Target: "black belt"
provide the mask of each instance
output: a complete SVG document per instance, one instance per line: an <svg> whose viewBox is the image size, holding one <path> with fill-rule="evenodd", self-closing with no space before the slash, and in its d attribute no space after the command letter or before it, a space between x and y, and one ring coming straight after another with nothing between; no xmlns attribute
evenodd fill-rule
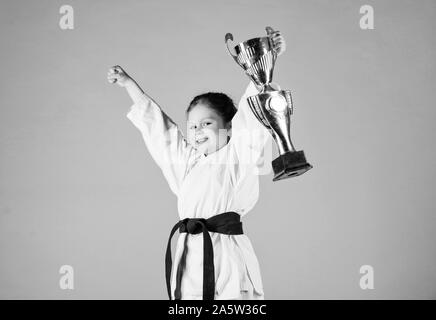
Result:
<svg viewBox="0 0 436 320"><path fill-rule="evenodd" d="M235 212L225 212L207 219L201 218L188 218L181 220L175 224L171 231L168 242L165 259L166 275L166 281L169 298L171 301L171 284L170 282L172 266L171 249L171 241L174 234L179 227L179 233L188 232L185 239L183 252L177 270L176 281L175 300L181 300L181 280L186 261L187 247L186 243L189 234L196 234L203 233L203 300L214 300L215 290L214 257L212 241L209 232L213 232L231 235L243 234L242 223L240 220L240 215Z"/></svg>

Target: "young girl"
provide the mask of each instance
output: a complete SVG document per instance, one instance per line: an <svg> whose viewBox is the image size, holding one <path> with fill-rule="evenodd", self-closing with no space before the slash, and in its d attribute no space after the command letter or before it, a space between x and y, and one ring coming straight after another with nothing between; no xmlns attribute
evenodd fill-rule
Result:
<svg viewBox="0 0 436 320"><path fill-rule="evenodd" d="M264 293L258 261L249 238L243 232L240 218L250 211L258 200L259 186L257 164L261 158L263 148L270 134L255 117L248 106L247 97L258 94L259 90L253 82L249 84L236 109L231 99L226 94L210 92L194 97L186 111L188 128L186 140L178 127L120 66L111 67L108 73L108 81L126 88L134 103L127 114L127 118L138 128L151 155L162 171L171 189L178 198L178 208L180 220L171 231L167 247L166 262L166 280L169 299L264 299ZM273 44L279 55L285 50L285 42L279 31L275 31L272 35ZM171 257L171 238L178 229L179 233L173 265ZM252 132L249 139L243 132Z"/></svg>

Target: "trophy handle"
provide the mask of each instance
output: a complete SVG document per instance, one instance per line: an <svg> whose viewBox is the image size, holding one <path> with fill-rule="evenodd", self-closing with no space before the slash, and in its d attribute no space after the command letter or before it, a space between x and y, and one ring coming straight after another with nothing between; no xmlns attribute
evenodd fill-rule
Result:
<svg viewBox="0 0 436 320"><path fill-rule="evenodd" d="M227 49L231 57L239 64L237 59L237 55L232 53L229 47L229 41L233 41L233 35L231 33L227 33L225 36L225 41Z"/></svg>

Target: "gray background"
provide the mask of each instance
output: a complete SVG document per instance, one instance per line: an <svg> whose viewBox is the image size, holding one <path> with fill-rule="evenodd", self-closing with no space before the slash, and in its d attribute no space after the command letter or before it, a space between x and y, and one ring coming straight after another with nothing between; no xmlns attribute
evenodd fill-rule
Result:
<svg viewBox="0 0 436 320"><path fill-rule="evenodd" d="M102 298L167 299L164 272L164 252L169 231L178 218L175 197L146 149L139 132L125 116L132 102L122 88L106 83L106 72L114 63L123 66L184 130L184 111L192 96L210 90L224 91L238 101L248 82L243 72L227 54L223 39L226 32L232 32L239 41L264 34L264 27L268 24L281 31L287 40L287 50L278 60L274 81L294 93L295 108L292 137L297 149L303 149L314 168L303 176L273 183L271 174L261 176L261 195L257 207L244 218L245 230L252 242L259 260L267 299L331 298L360 299L436 298L435 201L434 94L435 90L435 23L436 3L432 1L37 1L2 1L0 8L1 71L0 120L0 298L76 299ZM73 265L75 273L75 290L59 289L59 267L64 264ZM375 290L362 290L359 286L359 267L366 264L373 266L375 273ZM359 29L360 5L373 4L375 12L375 30ZM64 4L71 4L75 11L75 30L61 30L59 8Z"/></svg>

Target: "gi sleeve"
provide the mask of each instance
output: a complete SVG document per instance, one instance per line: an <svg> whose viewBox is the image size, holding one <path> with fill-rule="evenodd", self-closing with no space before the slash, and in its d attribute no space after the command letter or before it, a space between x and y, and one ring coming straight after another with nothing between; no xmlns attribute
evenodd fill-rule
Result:
<svg viewBox="0 0 436 320"><path fill-rule="evenodd" d="M194 150L192 146L187 141L178 127L153 99L144 93L139 100L131 106L129 111L126 116L135 126L141 133L146 146L152 157L162 171L173 193L178 195L179 189L185 175L189 157Z"/></svg>
<svg viewBox="0 0 436 320"><path fill-rule="evenodd" d="M232 135L231 140L242 174L244 168L251 168L249 167L259 168L265 159L265 147L267 143L271 141L271 135L268 130L256 117L251 110L247 100L248 97L258 94L259 92L254 83L251 80L239 102L238 106L238 110L232 120Z"/></svg>

